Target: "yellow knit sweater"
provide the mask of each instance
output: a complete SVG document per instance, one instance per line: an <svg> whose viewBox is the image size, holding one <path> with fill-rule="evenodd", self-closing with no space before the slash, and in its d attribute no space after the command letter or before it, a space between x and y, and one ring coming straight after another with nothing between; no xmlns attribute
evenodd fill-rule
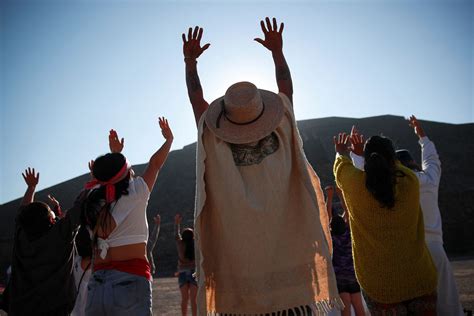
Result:
<svg viewBox="0 0 474 316"><path fill-rule="evenodd" d="M334 172L337 184L342 190L349 211L349 215L353 245L353 253L355 272L360 285L370 298L378 302L388 304L401 302L435 292L437 285L437 273L429 252L425 244L423 218L419 202L419 184L415 174L410 170L397 163L397 168L406 175L397 179L395 198L395 207L391 209L382 208L379 203L365 187L365 172L355 168L349 158L338 155L334 165Z"/></svg>

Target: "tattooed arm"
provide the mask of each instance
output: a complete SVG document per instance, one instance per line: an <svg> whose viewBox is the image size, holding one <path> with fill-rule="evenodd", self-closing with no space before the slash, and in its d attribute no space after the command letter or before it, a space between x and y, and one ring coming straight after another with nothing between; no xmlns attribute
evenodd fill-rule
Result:
<svg viewBox="0 0 474 316"><path fill-rule="evenodd" d="M265 36L264 40L259 38L253 39L258 42L272 52L272 56L275 64L277 84L280 92L288 96L288 97L292 103L293 88L291 76L289 68L284 56L282 48L283 47L282 34L284 27L284 23L280 24L279 30L277 30L277 22L275 18L273 18L273 26L268 17L260 22L262 30Z"/></svg>
<svg viewBox="0 0 474 316"><path fill-rule="evenodd" d="M188 37L186 40L186 35L182 33L183 45L183 50L185 65L186 82L189 98L192 105L196 122L196 126L198 124L201 116L206 110L208 106L208 102L204 99L203 92L197 70L197 59L211 44L206 44L201 47L200 42L203 33L203 29L196 26L195 29L189 28L188 33Z"/></svg>

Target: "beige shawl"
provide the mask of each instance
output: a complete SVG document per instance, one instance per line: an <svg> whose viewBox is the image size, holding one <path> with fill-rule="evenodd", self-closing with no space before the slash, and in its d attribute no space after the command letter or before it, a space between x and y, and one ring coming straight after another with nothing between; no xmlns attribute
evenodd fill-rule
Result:
<svg viewBox="0 0 474 316"><path fill-rule="evenodd" d="M300 310L302 315L309 315L301 306L311 307L312 315L325 315L333 307L341 307L331 261L328 225L328 220L319 179L305 156L290 101L284 94L279 94L283 101L286 112L280 124L274 132L278 138L279 149L264 158L260 163L246 166L236 166L229 144L219 139L206 127L203 114L198 127L197 178L195 221L196 259L198 283L198 315L259 315L267 313Z"/></svg>

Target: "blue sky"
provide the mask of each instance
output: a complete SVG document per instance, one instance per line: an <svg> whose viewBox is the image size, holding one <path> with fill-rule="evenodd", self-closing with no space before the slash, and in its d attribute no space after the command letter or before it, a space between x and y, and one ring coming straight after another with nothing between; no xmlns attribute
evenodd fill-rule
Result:
<svg viewBox="0 0 474 316"><path fill-rule="evenodd" d="M114 127L126 140L125 154L133 164L144 163L163 142L156 119L162 115L168 118L175 134L174 150L196 141L195 125L185 86L181 33L194 24L204 27L203 43L211 42L211 47L199 58L198 67L206 99L210 101L224 94L227 87L237 81L251 81L261 88L277 91L271 54L252 39L261 36L259 19L269 16L285 22L284 50L294 81L294 101L297 120L333 116L360 117L388 114L408 116L413 113L423 119L453 123L473 122L473 83L474 1L355 1L142 1L80 0L58 1L4 1L0 2L1 17L0 116L0 204L19 197L26 190L20 173L29 165L41 171L39 190L87 172L87 161L107 151L107 131Z"/></svg>

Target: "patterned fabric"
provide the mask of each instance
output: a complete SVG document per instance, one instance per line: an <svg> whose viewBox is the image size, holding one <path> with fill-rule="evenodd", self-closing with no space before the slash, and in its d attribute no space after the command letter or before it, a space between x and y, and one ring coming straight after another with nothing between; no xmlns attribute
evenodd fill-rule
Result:
<svg viewBox="0 0 474 316"><path fill-rule="evenodd" d="M436 292L432 293L432 294L419 297L413 299L398 303L394 304L384 304L377 302L373 300L364 292L362 292L368 308L372 316L387 316L422 315L428 312L434 312L436 309L437 296Z"/></svg>
<svg viewBox="0 0 474 316"><path fill-rule="evenodd" d="M333 256L332 261L334 269L336 276L337 282L342 281L357 282L354 270L354 266L352 254L351 238L349 225L347 223L345 232L341 235L332 235L333 247Z"/></svg>
<svg viewBox="0 0 474 316"><path fill-rule="evenodd" d="M259 141L257 145L233 144L229 144L231 148L234 161L236 166L247 166L251 165L258 164L266 157L272 154L277 151L279 147L279 143L278 138L275 133L271 133L271 134L264 138Z"/></svg>

